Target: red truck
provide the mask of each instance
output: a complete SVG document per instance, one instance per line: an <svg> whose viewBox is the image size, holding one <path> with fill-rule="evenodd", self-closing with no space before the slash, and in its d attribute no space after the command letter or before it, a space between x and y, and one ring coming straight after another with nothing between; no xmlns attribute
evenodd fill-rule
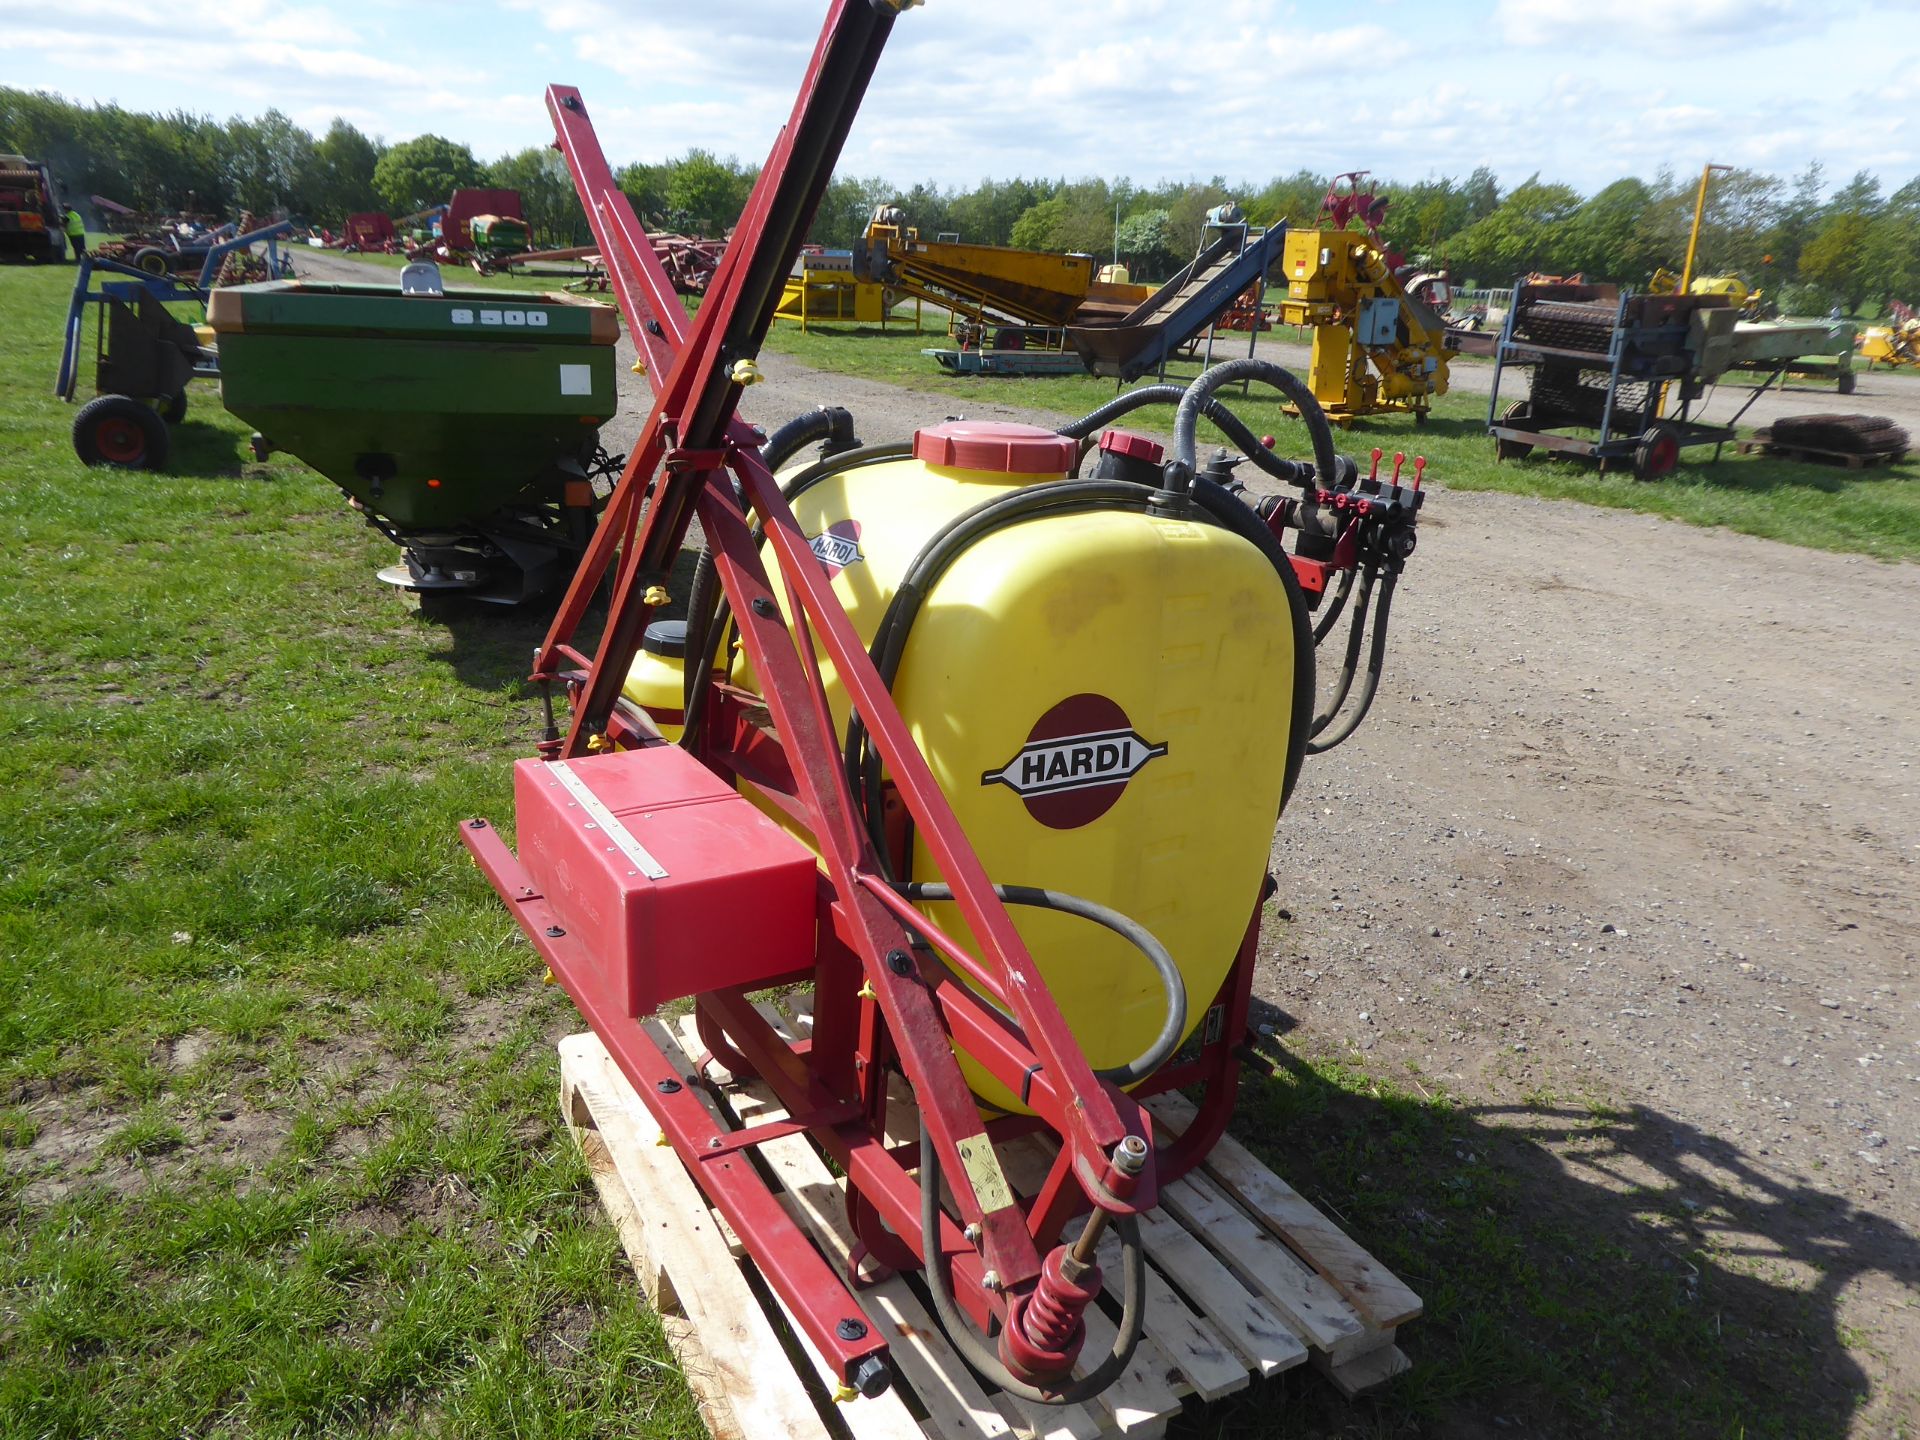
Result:
<svg viewBox="0 0 1920 1440"><path fill-rule="evenodd" d="M14 154L0 154L0 256L59 262L67 257L63 221L50 171L46 165Z"/></svg>

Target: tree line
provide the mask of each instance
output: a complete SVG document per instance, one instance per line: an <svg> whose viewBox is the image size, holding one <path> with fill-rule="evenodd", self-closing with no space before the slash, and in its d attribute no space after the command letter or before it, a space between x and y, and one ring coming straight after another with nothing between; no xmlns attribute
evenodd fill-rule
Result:
<svg viewBox="0 0 1920 1440"><path fill-rule="evenodd" d="M445 200L455 187L487 185L517 189L539 245L584 244L592 238L563 163L553 149L539 146L483 162L467 146L430 134L390 145L339 119L317 137L277 111L222 121L184 111L150 115L111 105L82 105L45 92L0 87L0 147L49 161L72 199L98 193L140 211L280 215L337 230L351 212L378 210L403 218ZM968 241L1119 257L1144 278L1162 278L1196 252L1209 209L1234 198L1255 224L1313 224L1330 179L1304 169L1257 186L1214 179L1144 186L1099 178L986 180L968 190L923 182L905 188L879 177L835 176L809 237L830 249L851 247L879 203L898 204L925 236L953 232ZM1422 265L1448 268L1457 279L1498 287L1527 272L1574 273L1639 285L1658 267L1680 268L1692 215L1696 176L1623 177L1590 196L1535 175L1508 190L1484 166L1465 177L1373 184L1388 199L1387 240ZM1832 189L1816 162L1789 181L1748 169L1714 176L1695 272L1739 275L1799 314L1920 298L1920 177L1888 193L1867 171ZM737 221L756 177L757 167L696 148L675 159L629 164L616 177L645 221L654 228L719 236Z"/></svg>

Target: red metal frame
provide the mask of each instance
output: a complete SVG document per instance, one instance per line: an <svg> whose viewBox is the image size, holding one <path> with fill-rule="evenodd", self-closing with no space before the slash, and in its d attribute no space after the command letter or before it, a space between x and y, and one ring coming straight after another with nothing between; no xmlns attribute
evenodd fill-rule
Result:
<svg viewBox="0 0 1920 1440"><path fill-rule="evenodd" d="M708 992L696 1004L704 1044L755 1069L779 1095L792 1120L730 1136L719 1129L637 1022L607 1005L590 982L592 935L569 935L490 825L469 821L462 837L535 946L613 1054L707 1195L734 1228L820 1353L851 1381L886 1347L873 1339L845 1282L798 1233L741 1150L804 1125L844 1170L863 1238L890 1232L895 1257L946 1265L957 1302L985 1329L1033 1292L1063 1224L1092 1205L1122 1216L1154 1205L1159 1185L1193 1165L1223 1130L1233 1100L1257 935L1258 907L1217 1004L1224 1020L1195 1061L1168 1067L1139 1090L1205 1083L1209 1094L1192 1132L1131 1177L1109 1158L1126 1136L1153 1137L1136 1098L1095 1077L759 452L760 435L734 413L785 278L895 17L871 0L833 0L792 116L778 138L697 316L690 320L600 149L578 91L556 85L547 94L556 133L655 394L655 405L537 658L533 680L569 688L568 732L540 747L547 759L658 741L619 713L617 694L696 513L772 724L756 723L745 698L709 674L699 729L685 742L711 769L766 796L811 833L824 868L812 1044L786 1042L738 991ZM830 661L979 948L965 953L892 892L848 786L821 676L821 655ZM903 1072L919 1103L959 1213L943 1225L937 1257L920 1255L920 1191L909 1166L883 1140L889 1070ZM1060 1159L1039 1196L984 1210L958 1147L974 1137L1006 1138L1041 1126L1061 1136ZM956 1043L1030 1105L1036 1116L984 1122L954 1057ZM619 563L602 635L591 659L571 643L615 557ZM785 582L778 596L747 525L751 510Z"/></svg>

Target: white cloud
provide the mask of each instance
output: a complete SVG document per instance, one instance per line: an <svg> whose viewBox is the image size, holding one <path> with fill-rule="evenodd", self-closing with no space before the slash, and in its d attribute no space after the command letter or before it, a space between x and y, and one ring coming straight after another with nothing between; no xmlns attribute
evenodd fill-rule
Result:
<svg viewBox="0 0 1920 1440"><path fill-rule="evenodd" d="M1797 29L1824 28L1832 12L1827 7L1802 0L1613 0L1599 11L1587 0L1499 0L1494 17L1505 39L1514 45L1558 47L1586 52L1605 39L1597 31L1635 39L1650 51L1676 59L1711 60L1711 52L1687 56L1671 47L1677 39L1712 39L1738 45Z"/></svg>

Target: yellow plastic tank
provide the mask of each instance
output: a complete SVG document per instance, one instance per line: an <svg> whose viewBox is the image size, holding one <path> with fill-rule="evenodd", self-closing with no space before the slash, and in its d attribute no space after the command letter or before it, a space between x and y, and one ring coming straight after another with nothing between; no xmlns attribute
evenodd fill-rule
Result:
<svg viewBox="0 0 1920 1440"><path fill-rule="evenodd" d="M995 882L1058 889L1111 907L1142 923L1168 947L1186 979L1189 1032L1201 1023L1232 963L1260 891L1284 784L1296 662L1290 593L1265 553L1197 512L1184 519L1149 514L1141 508L1099 508L1003 524L967 545L930 587L911 627L892 690L900 712ZM862 640L870 643L908 568L926 544L965 511L1022 487L1063 480L1075 458L1075 443L1034 427L951 421L916 434L914 457L847 468L797 492L790 502ZM1164 1019L1164 994L1151 964L1116 934L1055 912L1015 907L1010 913L1078 1040L1097 1069L1125 1064L1147 1048ZM963 1069L984 1104L1018 1111L1017 1100L962 1054ZM926 905L929 918L964 944L973 941L953 904ZM848 703L830 661L820 657L831 709L843 735ZM914 841L911 879L940 881L924 842ZM736 650L730 662L734 682L757 689L748 660ZM770 553L774 595L785 595Z"/></svg>
<svg viewBox="0 0 1920 1440"><path fill-rule="evenodd" d="M683 732L684 712L684 654L686 642L686 622L682 620L657 620L649 624L643 637L642 648L622 686L622 696L646 709L666 739L677 742Z"/></svg>

